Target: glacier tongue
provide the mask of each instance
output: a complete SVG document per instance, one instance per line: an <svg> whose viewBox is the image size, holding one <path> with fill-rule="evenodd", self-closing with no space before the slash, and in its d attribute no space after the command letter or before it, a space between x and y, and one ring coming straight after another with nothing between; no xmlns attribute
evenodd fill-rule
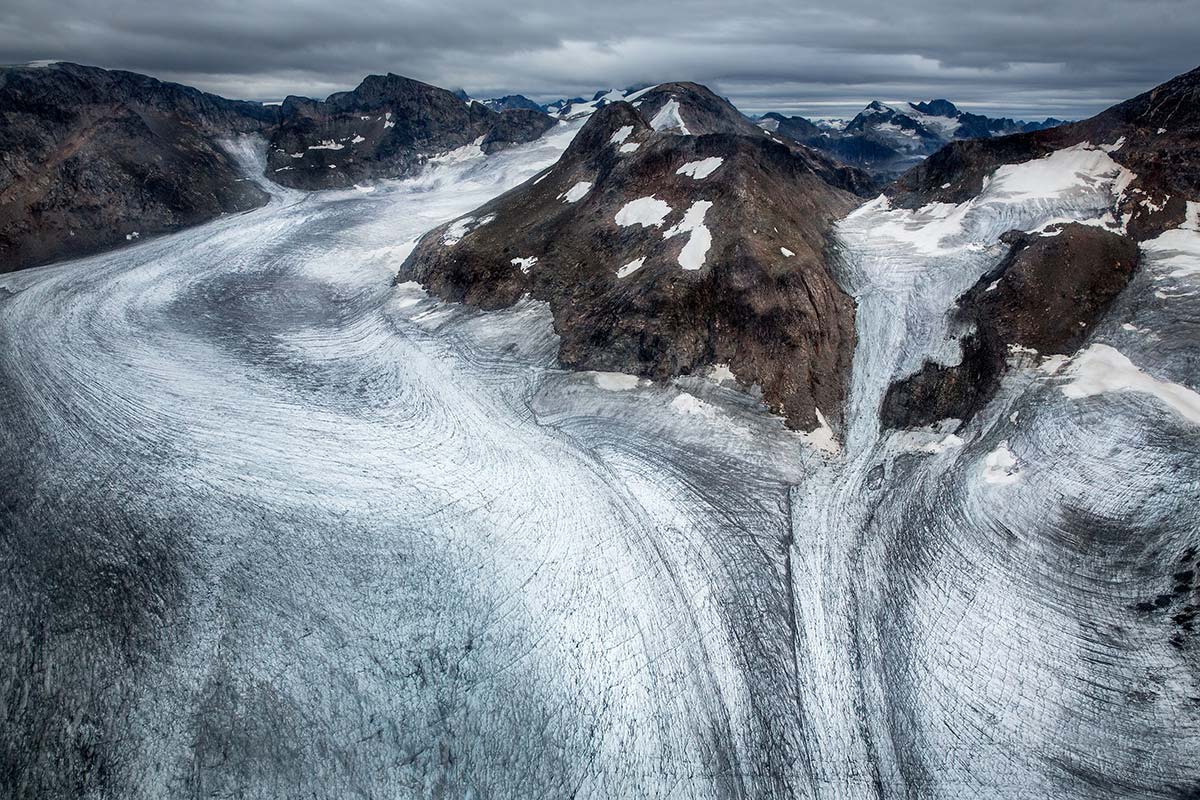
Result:
<svg viewBox="0 0 1200 800"><path fill-rule="evenodd" d="M954 364L960 355L948 324L953 301L997 263L1006 249L997 239L1009 229L1036 230L1067 220L1118 228L1111 212L1132 176L1107 155L1113 148L1083 145L997 171L978 197L960 205L935 204L915 211L895 209L882 197L851 214L836 231L844 283L857 300L857 340L844 460L825 464L792 491L791 583L796 611L798 664L806 677L797 687L819 797L971 796L985 786L989 797L1090 797L1128 794L1151 795L1163 783L1187 781L1177 770L1200 739L1184 732L1198 715L1170 702L1196 674L1180 651L1183 631L1162 630L1146 608L1186 610L1187 597L1162 593L1173 572L1194 566L1198 512L1183 499L1200 476L1200 455L1181 444L1196 435L1192 389L1139 374L1130 380L1141 393L1122 393L1080 408L1054 371L1020 370L1010 376L986 415L952 438L940 431L881 433L878 406L890 382L914 372L927 358ZM1165 377L1197 384L1184 352L1194 353L1191 289L1169 294L1155 288L1200 262L1181 234L1171 233L1145 245L1146 268L1095 335L1123 342L1152 330L1181 345L1164 359L1139 348ZM1118 730L1161 747L1153 767L1125 754ZM1150 674L1172 689L1143 695Z"/></svg>

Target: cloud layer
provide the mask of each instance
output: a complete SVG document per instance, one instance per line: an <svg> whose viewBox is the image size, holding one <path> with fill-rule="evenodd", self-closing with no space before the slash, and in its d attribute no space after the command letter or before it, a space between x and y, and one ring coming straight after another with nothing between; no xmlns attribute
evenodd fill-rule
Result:
<svg viewBox="0 0 1200 800"><path fill-rule="evenodd" d="M41 59L59 59L139 71L235 97L273 100L292 93L319 97L355 86L365 74L391 71L483 97L518 92L542 99L593 92L598 87L682 79L706 83L749 112L771 110L833 116L855 112L865 101L947 97L972 110L1026 117L1084 117L1199 64L1200 18L1193 0L1055 0L996 0L985 5L951 0L816 0L805 4L772 0L733 4L719 0L604 0L423 1L221 0L196 6L148 0L8 0L0 14L0 60L12 63Z"/></svg>

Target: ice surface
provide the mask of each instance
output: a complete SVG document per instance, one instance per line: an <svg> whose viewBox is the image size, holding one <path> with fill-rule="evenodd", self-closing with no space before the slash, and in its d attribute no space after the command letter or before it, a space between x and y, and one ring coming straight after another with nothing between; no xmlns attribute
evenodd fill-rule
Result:
<svg viewBox="0 0 1200 800"><path fill-rule="evenodd" d="M1200 743L1194 641L1175 619L1195 594L1176 594L1176 574L1195 568L1200 464L1195 425L1200 299L1187 292L1172 238L1144 245L1145 266L1084 351L1051 371L1021 366L972 424L900 433L880 432L876 411L886 385L931 355L954 359L946 316L953 300L1004 256L998 234L1058 217L1096 219L1111 207L1117 175L1085 180L1020 204L992 195L967 207L906 212L873 202L836 229L838 276L857 301L857 346L844 444L822 412L816 432L791 433L723 368L669 382L561 369L549 308L529 299L499 313L466 310L392 278L420 235L449 220L460 237L489 222L471 210L548 169L579 125L529 145L437 162L415 179L314 195L272 185L269 206L79 261L0 276L0 585L7 742L36 742L54 757L27 773L33 785L74 797L102 764L105 796L617 798L1157 798L1188 795ZM629 213L630 223L661 227L672 209L651 196ZM249 175L261 175L265 153L244 139L229 144Z"/></svg>

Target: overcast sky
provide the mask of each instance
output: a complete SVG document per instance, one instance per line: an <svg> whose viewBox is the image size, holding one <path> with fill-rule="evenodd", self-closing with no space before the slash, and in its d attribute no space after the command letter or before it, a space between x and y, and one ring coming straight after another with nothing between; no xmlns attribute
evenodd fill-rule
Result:
<svg viewBox="0 0 1200 800"><path fill-rule="evenodd" d="M543 100L605 88L683 79L705 83L749 113L770 110L829 116L851 114L870 99L901 100L946 97L973 111L1024 117L1084 117L1200 64L1200 2L1194 0L910 0L906 2L875 0L685 0L670 3L653 0L423 0L215 0L197 3L138 0L5 0L0 6L0 64L52 58L138 71L238 98L279 99L290 93L319 97L355 86L365 74L390 71L482 97L518 92Z"/></svg>

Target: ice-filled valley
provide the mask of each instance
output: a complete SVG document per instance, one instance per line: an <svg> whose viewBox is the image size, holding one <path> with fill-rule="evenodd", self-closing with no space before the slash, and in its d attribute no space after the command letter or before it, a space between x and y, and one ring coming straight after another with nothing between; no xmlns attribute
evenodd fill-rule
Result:
<svg viewBox="0 0 1200 800"><path fill-rule="evenodd" d="M1011 798L1184 797L1200 790L1200 645L1179 619L1195 606L1200 534L1200 276L1200 225L1188 224L1144 245L1141 270L1077 357L1064 362L1022 352L987 409L963 428L881 433L877 409L888 384L932 357L953 362L946 312L1003 255L999 234L1070 218L1101 224L1124 180L1099 144L997 176L974 202L906 211L872 200L837 226L838 279L856 299L858 344L844 441L793 432L720 373L661 382L558 369L550 313L537 301L486 314L439 301L391 278L419 235L545 170L568 144L579 123L491 157L471 148L442 157L414 179L315 195L274 187L268 207L87 259L0 276L0 483L6 639L19 647L0 656L0 697L13 735L0 742L0 762L23 765L18 780L49 793L100 785L99 797ZM259 143L236 144L250 175L263 171Z"/></svg>

